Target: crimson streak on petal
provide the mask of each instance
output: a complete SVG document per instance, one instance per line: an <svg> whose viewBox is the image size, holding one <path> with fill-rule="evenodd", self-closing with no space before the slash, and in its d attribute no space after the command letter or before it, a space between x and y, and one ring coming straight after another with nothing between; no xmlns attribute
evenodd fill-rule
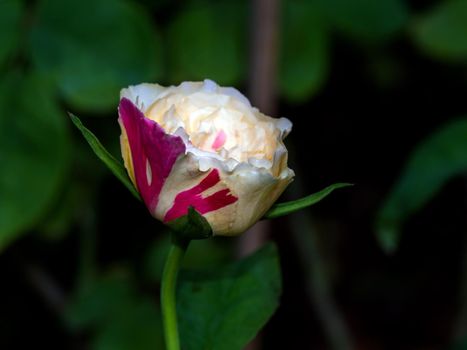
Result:
<svg viewBox="0 0 467 350"><path fill-rule="evenodd" d="M154 214L162 187L170 172L175 162L179 156L185 154L186 147L183 141L180 137L167 134L162 127L154 121L146 118L143 113L129 100L125 98L120 100L119 109L119 115L126 132L131 152L135 179L137 187L146 205L152 214Z"/></svg>
<svg viewBox="0 0 467 350"><path fill-rule="evenodd" d="M173 206L168 210L164 218L164 222L168 222L187 214L190 206L194 207L201 215L224 207L237 201L239 199L231 194L229 189L220 190L206 197L201 196L203 192L216 185L220 181L219 172L217 169L213 169L209 173L199 184L187 190L178 193L175 198Z"/></svg>

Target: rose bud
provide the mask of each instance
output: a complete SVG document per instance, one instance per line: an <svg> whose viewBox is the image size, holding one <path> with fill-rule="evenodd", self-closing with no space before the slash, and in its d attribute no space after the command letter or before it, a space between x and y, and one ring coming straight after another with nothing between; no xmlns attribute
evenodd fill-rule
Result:
<svg viewBox="0 0 467 350"><path fill-rule="evenodd" d="M287 165L287 151L282 141L292 128L291 122L285 118L276 119L264 115L251 105L247 98L234 88L219 86L211 80L203 82L185 82L178 86L165 87L155 84L141 84L123 89L118 110L121 129L121 147L124 163L130 177L140 194L152 216L166 223L185 215L191 206L208 221L214 234L227 236L241 234L261 218L277 199L292 180L294 173Z"/></svg>

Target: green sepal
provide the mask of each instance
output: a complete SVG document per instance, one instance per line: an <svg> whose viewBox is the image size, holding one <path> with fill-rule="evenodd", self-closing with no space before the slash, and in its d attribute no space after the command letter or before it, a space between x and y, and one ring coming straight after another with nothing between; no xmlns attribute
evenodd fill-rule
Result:
<svg viewBox="0 0 467 350"><path fill-rule="evenodd" d="M97 156L110 170L127 188L133 195L136 198L141 201L142 200L138 192L129 177L126 170L122 164L113 156L106 150L102 144L94 134L82 124L81 120L77 117L71 113L68 113L71 119L75 126L79 129L86 140L94 152Z"/></svg>
<svg viewBox="0 0 467 350"><path fill-rule="evenodd" d="M317 203L326 197L332 192L336 189L351 186L354 184L344 183L337 183L327 187L320 191L297 200L280 203L273 205L268 212L264 215L263 219L270 219L280 217L308 207Z"/></svg>
<svg viewBox="0 0 467 350"><path fill-rule="evenodd" d="M173 232L177 239L183 240L204 239L212 237L213 233L210 225L206 219L191 206L189 206L187 214L183 216L171 221L167 224Z"/></svg>

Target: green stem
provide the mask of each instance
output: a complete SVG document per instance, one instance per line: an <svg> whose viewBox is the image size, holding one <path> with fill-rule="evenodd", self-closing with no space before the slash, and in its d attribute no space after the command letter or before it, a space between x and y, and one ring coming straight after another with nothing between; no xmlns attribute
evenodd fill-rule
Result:
<svg viewBox="0 0 467 350"><path fill-rule="evenodd" d="M172 244L169 251L163 272L161 290L161 304L165 341L167 350L180 350L180 345L177 321L176 302L176 285L178 273L184 255L188 246L189 242L188 240L181 240L173 236L172 239Z"/></svg>

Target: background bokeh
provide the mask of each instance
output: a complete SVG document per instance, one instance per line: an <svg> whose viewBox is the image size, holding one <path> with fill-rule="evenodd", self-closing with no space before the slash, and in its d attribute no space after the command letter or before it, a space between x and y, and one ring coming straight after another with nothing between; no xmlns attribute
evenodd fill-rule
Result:
<svg viewBox="0 0 467 350"><path fill-rule="evenodd" d="M286 143L290 151L290 165L298 175L284 198L297 198L336 182L352 182L354 187L339 190L314 207L274 222L267 237L278 244L284 283L281 306L250 349L467 349L467 0L178 0L0 0L0 349L20 349L40 345L49 349L163 349L158 294L162 266L168 243L168 233L99 162L67 116L66 110L77 115L119 159L119 133L116 108L121 87L146 81L167 85L208 78L240 89L263 109L291 119L295 126ZM199 269L228 262L242 254L239 239L216 239L192 244L184 266ZM267 66L266 80L258 79L257 72Z"/></svg>

